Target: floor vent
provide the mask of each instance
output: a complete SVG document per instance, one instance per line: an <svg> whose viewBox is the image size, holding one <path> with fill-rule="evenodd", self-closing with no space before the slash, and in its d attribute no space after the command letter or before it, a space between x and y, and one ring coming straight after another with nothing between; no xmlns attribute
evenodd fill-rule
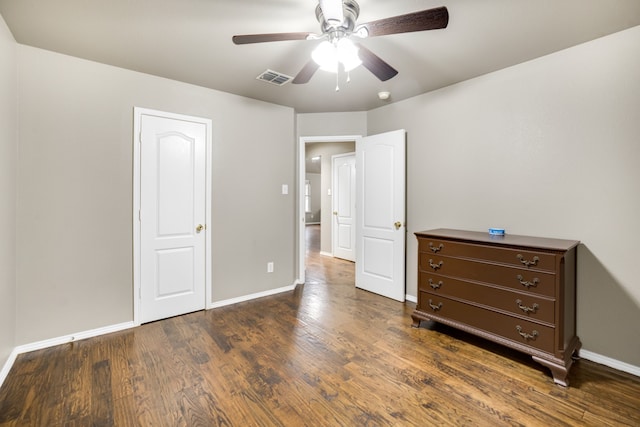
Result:
<svg viewBox="0 0 640 427"><path fill-rule="evenodd" d="M276 85L281 86L292 80L292 77L272 70L268 69L255 78L259 80Z"/></svg>

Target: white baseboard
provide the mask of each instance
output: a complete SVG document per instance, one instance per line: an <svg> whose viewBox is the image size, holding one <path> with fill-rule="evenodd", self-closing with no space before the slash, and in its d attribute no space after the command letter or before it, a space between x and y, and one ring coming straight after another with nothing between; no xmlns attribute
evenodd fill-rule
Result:
<svg viewBox="0 0 640 427"><path fill-rule="evenodd" d="M0 372L0 386L2 385L19 354L25 353L67 343L85 339L131 328L136 325L132 322L122 323L80 332L27 344L18 346L14 348L5 364Z"/></svg>
<svg viewBox="0 0 640 427"><path fill-rule="evenodd" d="M640 377L640 367L636 366L605 356L583 349L579 350L579 356L584 359L610 367L617 370L629 373L636 376Z"/></svg>
<svg viewBox="0 0 640 427"><path fill-rule="evenodd" d="M118 324L104 327L32 343L18 346L11 352L7 360L0 371L0 388L9 373L18 355L24 353L97 336L128 329L137 326L132 322L126 322ZM579 352L581 358L610 367L614 369L640 377L640 367L589 351L582 348ZM292 285L271 290L215 302L210 304L207 308L214 308L221 307L293 290L296 288L296 282ZM412 302L417 302L416 298L406 294L405 299Z"/></svg>
<svg viewBox="0 0 640 427"><path fill-rule="evenodd" d="M290 291L294 290L297 285L297 280L294 284L287 286L266 291L251 294L242 296L214 302L208 304L207 309L211 309L239 303L276 294Z"/></svg>
<svg viewBox="0 0 640 427"><path fill-rule="evenodd" d="M405 300L410 302L418 304L417 303L417 297L410 295L406 294L405 296Z"/></svg>
<svg viewBox="0 0 640 427"><path fill-rule="evenodd" d="M321 251L318 253L322 256L333 257L333 254L328 252L322 251Z"/></svg>
<svg viewBox="0 0 640 427"><path fill-rule="evenodd" d="M4 365L0 371L0 387L1 387L8 374L12 367L15 361L18 354L17 349L14 348Z"/></svg>
<svg viewBox="0 0 640 427"><path fill-rule="evenodd" d="M89 330L45 340L23 345L15 347L19 354L46 348L58 345L94 337L131 328L137 326L131 321Z"/></svg>

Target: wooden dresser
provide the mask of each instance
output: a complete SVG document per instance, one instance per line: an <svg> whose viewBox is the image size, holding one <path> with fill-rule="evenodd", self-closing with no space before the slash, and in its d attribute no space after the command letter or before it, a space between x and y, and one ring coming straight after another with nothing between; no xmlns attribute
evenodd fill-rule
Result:
<svg viewBox="0 0 640 427"><path fill-rule="evenodd" d="M437 229L415 233L418 239L418 304L412 316L414 327L420 327L420 320L432 320L458 328L531 355L534 360L550 369L556 384L568 386L567 375L573 361L572 357L582 345L576 334L576 250L578 241L510 235L492 237L487 233L447 229Z"/></svg>

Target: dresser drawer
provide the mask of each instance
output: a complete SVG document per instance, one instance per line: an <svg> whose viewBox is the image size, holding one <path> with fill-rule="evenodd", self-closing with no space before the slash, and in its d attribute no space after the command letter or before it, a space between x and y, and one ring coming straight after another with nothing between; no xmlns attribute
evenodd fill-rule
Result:
<svg viewBox="0 0 640 427"><path fill-rule="evenodd" d="M556 255L551 253L540 252L524 249L503 248L435 239L423 238L419 238L419 251L435 255L441 255L490 261L526 268L544 270L553 272L556 268Z"/></svg>
<svg viewBox="0 0 640 427"><path fill-rule="evenodd" d="M504 265L463 259L425 253L419 253L419 271L429 272L456 278L476 281L504 286L519 291L525 291L550 297L556 297L555 286L556 277L553 273L538 271L531 271L524 268L509 267Z"/></svg>
<svg viewBox="0 0 640 427"><path fill-rule="evenodd" d="M421 272L419 276L419 289L437 295L460 299L505 311L519 316L553 324L555 319L555 303L553 299L543 297L490 286L447 277L429 273Z"/></svg>
<svg viewBox="0 0 640 427"><path fill-rule="evenodd" d="M554 328L496 312L473 305L464 303L424 291L419 291L419 310L434 320L450 320L464 324L473 329L480 329L517 343L532 347L547 352L554 352Z"/></svg>

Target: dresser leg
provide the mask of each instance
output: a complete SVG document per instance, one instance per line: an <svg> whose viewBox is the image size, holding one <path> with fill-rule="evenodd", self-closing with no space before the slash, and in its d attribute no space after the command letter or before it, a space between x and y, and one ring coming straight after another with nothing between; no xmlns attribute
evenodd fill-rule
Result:
<svg viewBox="0 0 640 427"><path fill-rule="evenodd" d="M421 323L421 319L417 317L412 315L411 317L412 317L413 322L411 326L414 328L419 328Z"/></svg>
<svg viewBox="0 0 640 427"><path fill-rule="evenodd" d="M544 359L535 356L531 356L533 360L550 369L555 383L562 386L567 387L569 386L568 375L569 368L571 365L571 360L568 367L563 364L560 364Z"/></svg>

